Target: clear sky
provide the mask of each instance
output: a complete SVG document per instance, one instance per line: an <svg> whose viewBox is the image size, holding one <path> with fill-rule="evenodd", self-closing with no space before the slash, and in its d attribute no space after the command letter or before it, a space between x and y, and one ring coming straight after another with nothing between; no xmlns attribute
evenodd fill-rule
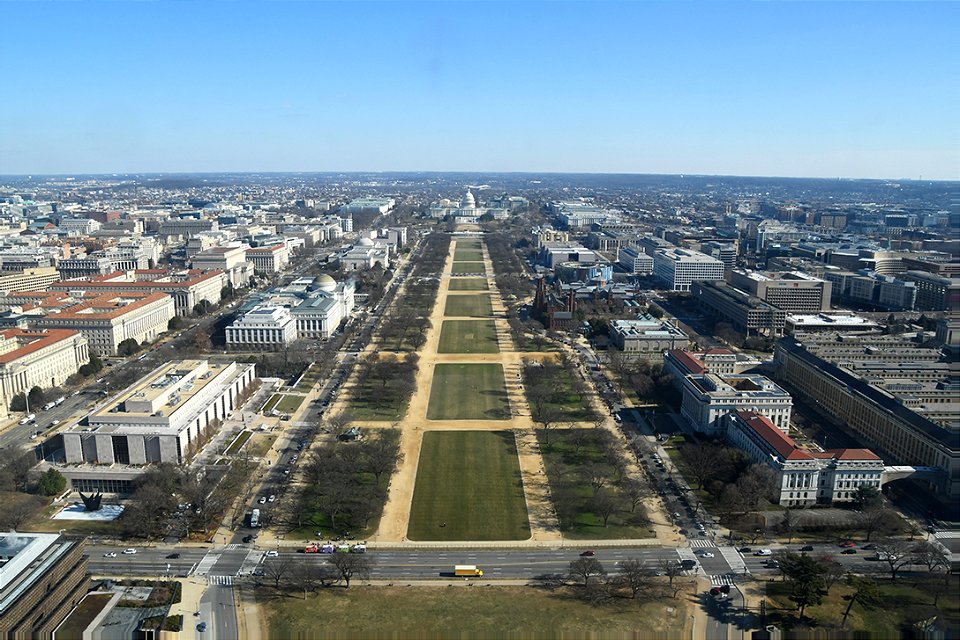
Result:
<svg viewBox="0 0 960 640"><path fill-rule="evenodd" d="M960 4L949 2L764 3L620 2L372 2L0 2L0 174L106 172L395 170L686 173L751 175L960 179Z"/></svg>

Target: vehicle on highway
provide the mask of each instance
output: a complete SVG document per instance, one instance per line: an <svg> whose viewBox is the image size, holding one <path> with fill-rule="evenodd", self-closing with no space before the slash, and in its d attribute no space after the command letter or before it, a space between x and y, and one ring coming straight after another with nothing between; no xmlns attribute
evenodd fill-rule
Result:
<svg viewBox="0 0 960 640"><path fill-rule="evenodd" d="M267 551L265 555L267 557L277 557L279 556L279 552L275 550L270 550L272 551Z"/></svg>
<svg viewBox="0 0 960 640"><path fill-rule="evenodd" d="M765 548L761 548L763 549L759 549L753 554L756 556L771 556L773 553L771 549Z"/></svg>
<svg viewBox="0 0 960 640"><path fill-rule="evenodd" d="M250 535L249 535L242 537L242 542L246 544L247 544L251 543L254 539L254 537Z"/></svg>
<svg viewBox="0 0 960 640"><path fill-rule="evenodd" d="M103 557L108 558L116 558L118 553L114 552L107 552L103 554Z"/></svg>
<svg viewBox="0 0 960 640"><path fill-rule="evenodd" d="M19 421L19 424L22 425L27 424L35 420L36 415L32 413L27 415Z"/></svg>
<svg viewBox="0 0 960 640"><path fill-rule="evenodd" d="M805 545L800 548L801 553L802 552L810 552L814 551L814 547L811 545Z"/></svg>
<svg viewBox="0 0 960 640"><path fill-rule="evenodd" d="M197 631L201 633L206 631L207 625L205 622L199 622L196 627Z"/></svg>
<svg viewBox="0 0 960 640"><path fill-rule="evenodd" d="M586 550L582 552L579 555L583 557L592 557L596 555L596 554L594 550Z"/></svg>
<svg viewBox="0 0 960 640"><path fill-rule="evenodd" d="M703 551L699 553L700 557L705 558L714 558L715 554L711 552L705 551Z"/></svg>
<svg viewBox="0 0 960 640"><path fill-rule="evenodd" d="M137 553L137 550L133 548L127 548L122 551L122 554L127 555L132 555Z"/></svg>
<svg viewBox="0 0 960 640"><path fill-rule="evenodd" d="M741 553L749 553L753 550L749 547L745 547L747 546L737 549Z"/></svg>
<svg viewBox="0 0 960 640"><path fill-rule="evenodd" d="M458 577L483 577L483 571L474 565L455 565L454 570L454 575Z"/></svg>
<svg viewBox="0 0 960 640"><path fill-rule="evenodd" d="M307 554L314 553L320 553L321 546L316 543L310 543L304 547L303 552Z"/></svg>
<svg viewBox="0 0 960 640"><path fill-rule="evenodd" d="M690 559L684 559L680 560L677 560L683 570L692 570L696 568L697 564L696 560Z"/></svg>
<svg viewBox="0 0 960 640"><path fill-rule="evenodd" d="M353 545L351 549L351 553L366 553L367 548L366 543L358 543Z"/></svg>
<svg viewBox="0 0 960 640"><path fill-rule="evenodd" d="M844 548L841 552L841 554L847 555L856 554L857 550L853 548Z"/></svg>
<svg viewBox="0 0 960 640"><path fill-rule="evenodd" d="M864 545L861 548L864 550L876 550L878 545L871 543Z"/></svg>
<svg viewBox="0 0 960 640"><path fill-rule="evenodd" d="M177 552L169 554L165 557L168 559L179 559L181 556L181 554Z"/></svg>
<svg viewBox="0 0 960 640"><path fill-rule="evenodd" d="M838 545L842 548L853 548L856 546L854 542L850 541L846 541Z"/></svg>
<svg viewBox="0 0 960 640"><path fill-rule="evenodd" d="M61 420L60 419L56 419L52 421L50 426L53 427L54 427L60 424L61 422Z"/></svg>

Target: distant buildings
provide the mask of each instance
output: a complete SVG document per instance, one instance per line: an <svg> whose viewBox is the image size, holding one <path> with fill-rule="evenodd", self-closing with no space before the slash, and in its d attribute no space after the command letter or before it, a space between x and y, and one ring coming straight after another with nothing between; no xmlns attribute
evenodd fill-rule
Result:
<svg viewBox="0 0 960 640"><path fill-rule="evenodd" d="M736 269L731 272L730 285L748 293L786 312L795 313L814 313L830 309L831 284L821 279L799 272L764 272Z"/></svg>
<svg viewBox="0 0 960 640"><path fill-rule="evenodd" d="M387 245L376 242L369 238L363 237L354 246L340 256L339 261L344 271L366 270L378 265L384 270L390 267L390 251Z"/></svg>
<svg viewBox="0 0 960 640"><path fill-rule="evenodd" d="M255 273L258 272L270 275L279 273L285 269L289 262L289 252L285 244L275 244L275 245L252 248L246 250L246 259L253 264Z"/></svg>
<svg viewBox="0 0 960 640"><path fill-rule="evenodd" d="M83 291L90 294L141 293L163 292L174 300L176 316L187 316L194 313L194 307L203 300L215 305L221 300L221 292L227 281L223 271L179 270L152 269L113 273L86 279L71 280L54 283L48 289L61 292Z"/></svg>
<svg viewBox="0 0 960 640"><path fill-rule="evenodd" d="M724 265L721 261L696 251L676 248L668 248L655 251L653 257L653 272L657 279L668 289L676 291L690 291L692 282L724 280Z"/></svg>
<svg viewBox="0 0 960 640"><path fill-rule="evenodd" d="M379 214L386 214L395 206L396 202L394 198L387 197L383 198L377 197L367 197L365 198L357 198L339 208L339 212L349 214L368 212L375 212ZM344 229L344 231L352 231L352 224L350 229Z"/></svg>
<svg viewBox="0 0 960 640"><path fill-rule="evenodd" d="M603 261L596 252L576 243L555 243L549 242L542 245L540 251L540 258L543 264L549 268L554 269L559 265L565 263L583 263L590 264Z"/></svg>
<svg viewBox="0 0 960 640"><path fill-rule="evenodd" d="M51 533L25 533L12 531L0 533L0 639L51 639L57 628L86 594L89 584L84 540Z"/></svg>
<svg viewBox="0 0 960 640"><path fill-rule="evenodd" d="M143 472L143 465L159 463L182 464L190 460L200 446L210 438L226 416L239 406L241 398L255 381L255 365L247 363L214 363L203 360L183 360L165 363L134 384L97 407L87 418L86 425L76 425L64 432L63 437L67 466L59 469L70 482L73 489L87 492L124 493L131 491L131 482Z"/></svg>
<svg viewBox="0 0 960 640"><path fill-rule="evenodd" d="M611 343L626 354L649 357L654 356L658 358L667 350L676 349L685 349L689 343L689 338L685 333L668 321L658 319L648 315L644 315L635 320L611 320L609 332Z"/></svg>
<svg viewBox="0 0 960 640"><path fill-rule="evenodd" d="M227 275L227 279L234 288L246 287L254 271L254 264L247 261L248 244L237 244L219 246L201 251L193 256L190 261L193 268L201 270L216 271L221 271Z"/></svg>
<svg viewBox="0 0 960 640"><path fill-rule="evenodd" d="M629 246L619 250L618 257L618 263L628 274L637 275L648 275L653 272L654 260L652 256L646 254L639 247Z"/></svg>
<svg viewBox="0 0 960 640"><path fill-rule="evenodd" d="M778 335L783 332L786 319L786 312L724 282L715 281L695 282L691 287L691 291L706 313L717 320L730 323L736 330L747 335L761 334Z"/></svg>

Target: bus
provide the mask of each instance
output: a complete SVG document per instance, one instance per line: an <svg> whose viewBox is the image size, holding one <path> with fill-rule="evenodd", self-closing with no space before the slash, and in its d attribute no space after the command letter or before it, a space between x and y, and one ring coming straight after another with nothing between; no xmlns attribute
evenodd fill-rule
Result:
<svg viewBox="0 0 960 640"><path fill-rule="evenodd" d="M259 527L260 519L260 510L256 508L252 510L250 518L250 527L253 528Z"/></svg>

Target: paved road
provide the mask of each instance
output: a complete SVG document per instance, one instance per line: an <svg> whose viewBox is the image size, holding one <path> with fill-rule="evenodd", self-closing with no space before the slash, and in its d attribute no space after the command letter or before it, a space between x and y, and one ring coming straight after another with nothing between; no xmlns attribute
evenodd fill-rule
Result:
<svg viewBox="0 0 960 640"><path fill-rule="evenodd" d="M68 396L62 404L44 412L41 407L31 407L30 411L36 415L36 422L24 425L14 424L0 434L0 448L13 445L18 446L24 446L30 444L37 446L39 456L39 446L47 436L39 437L31 441L30 436L40 431L46 434L55 430L51 423L56 419L66 424L66 419L75 413L79 413L93 404L100 397L94 392L83 392L77 395ZM48 455L52 452L46 451L42 452Z"/></svg>
<svg viewBox="0 0 960 640"><path fill-rule="evenodd" d="M195 638L199 640L231 640L239 637L238 632L235 605L232 586L209 586L200 600L200 615L193 618ZM197 630L197 625L201 622L206 622L206 631L201 632Z"/></svg>

